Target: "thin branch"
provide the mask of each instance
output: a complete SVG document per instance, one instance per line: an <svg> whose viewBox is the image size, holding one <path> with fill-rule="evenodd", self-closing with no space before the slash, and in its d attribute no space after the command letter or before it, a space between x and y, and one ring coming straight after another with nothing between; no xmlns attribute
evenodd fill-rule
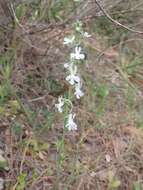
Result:
<svg viewBox="0 0 143 190"><path fill-rule="evenodd" d="M99 0L95 0L95 2L104 15L113 23L129 31L134 33L143 34L143 31L141 31L135 30L127 26L122 24L116 20L111 17L103 7L98 1Z"/></svg>

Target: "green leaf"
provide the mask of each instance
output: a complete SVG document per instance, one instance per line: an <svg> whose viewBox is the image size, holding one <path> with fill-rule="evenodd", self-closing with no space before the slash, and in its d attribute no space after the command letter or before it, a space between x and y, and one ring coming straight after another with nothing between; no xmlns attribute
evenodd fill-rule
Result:
<svg viewBox="0 0 143 190"><path fill-rule="evenodd" d="M17 190L24 190L26 184L26 180L27 174L25 173L23 173L19 175L17 181L18 179L18 185L16 189Z"/></svg>
<svg viewBox="0 0 143 190"><path fill-rule="evenodd" d="M138 181L134 183L134 190L141 190L141 186L139 182Z"/></svg>
<svg viewBox="0 0 143 190"><path fill-rule="evenodd" d="M5 169L8 165L6 160L0 153L0 169Z"/></svg>
<svg viewBox="0 0 143 190"><path fill-rule="evenodd" d="M108 96L109 95L109 91L108 87L107 87L103 85L99 86L97 89L97 93L99 97L104 98Z"/></svg>
<svg viewBox="0 0 143 190"><path fill-rule="evenodd" d="M118 180L114 180L113 182L112 180L112 188L116 188L120 186L121 184L122 183Z"/></svg>
<svg viewBox="0 0 143 190"><path fill-rule="evenodd" d="M18 20L26 14L26 12L27 8L25 4L21 3L18 7L17 5L16 12L16 16L18 19Z"/></svg>

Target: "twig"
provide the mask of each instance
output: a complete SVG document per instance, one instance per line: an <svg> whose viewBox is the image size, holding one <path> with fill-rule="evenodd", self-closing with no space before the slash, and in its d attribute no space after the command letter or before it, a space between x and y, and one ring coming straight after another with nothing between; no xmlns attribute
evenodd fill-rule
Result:
<svg viewBox="0 0 143 190"><path fill-rule="evenodd" d="M129 31L134 33L143 34L143 31L141 31L135 30L127 26L122 24L116 20L111 17L103 7L98 1L99 0L95 0L95 2L99 8L108 19L113 23Z"/></svg>

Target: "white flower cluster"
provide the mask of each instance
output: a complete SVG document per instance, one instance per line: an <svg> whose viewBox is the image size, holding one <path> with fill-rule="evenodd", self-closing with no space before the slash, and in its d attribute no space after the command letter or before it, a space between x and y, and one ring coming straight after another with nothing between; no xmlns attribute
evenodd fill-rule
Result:
<svg viewBox="0 0 143 190"><path fill-rule="evenodd" d="M64 68L67 69L68 75L67 77L66 75L66 81L68 81L70 85L74 88L74 94L77 99L80 99L84 94L84 93L81 88L82 88L82 81L78 72L77 73L78 68L77 66L79 62L85 60L85 53L84 55L81 45L80 47L80 43L79 39L81 38L89 37L91 36L87 33L89 32L84 32L82 28L82 23L79 21L78 20L75 24L75 32L78 33L78 39L76 38L76 34L68 37L65 37L64 40L63 44L69 46L72 50L69 57L69 62L64 64ZM74 121L75 115L75 113L72 113L72 109L71 108L70 112L67 117L67 122L65 126L69 131L73 130L77 130L77 125ZM64 98L60 96L58 99L58 104L55 105L59 112L62 113L63 111L64 105L67 101L67 99L64 99ZM72 106L72 104L70 100L68 100L71 103ZM79 37L80 35L80 38Z"/></svg>
<svg viewBox="0 0 143 190"><path fill-rule="evenodd" d="M75 114L69 113L67 117L67 122L65 126L69 131L73 130L77 130L77 124L74 122ZM72 104L70 100L66 99L61 96L58 98L58 104L55 104L55 106L61 114L63 111L64 104L68 102L71 104L71 108L72 106Z"/></svg>
<svg viewBox="0 0 143 190"><path fill-rule="evenodd" d="M78 73L77 72L77 68L76 61L83 60L85 59L85 55L86 54L82 53L82 50L80 46L76 46L74 49L74 51L70 53L70 59L69 63L64 64L64 66L67 70L69 74L66 78L66 81L68 81L70 85L74 86L75 90L75 93L74 94L78 100L79 99L84 95L84 93L81 89L82 85L81 79ZM68 38L64 39L64 45L65 43L65 39L67 44L67 39ZM70 43L71 43L70 39L72 38L69 38Z"/></svg>

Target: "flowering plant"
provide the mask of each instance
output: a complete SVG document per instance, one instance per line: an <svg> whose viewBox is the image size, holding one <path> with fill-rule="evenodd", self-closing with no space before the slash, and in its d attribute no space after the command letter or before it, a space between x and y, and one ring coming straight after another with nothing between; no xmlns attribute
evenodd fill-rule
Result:
<svg viewBox="0 0 143 190"><path fill-rule="evenodd" d="M84 96L84 92L82 90L82 80L80 76L80 74L78 70L78 64L79 62L83 62L85 59L85 54L83 51L81 43L82 38L87 38L91 36L87 33L89 32L84 32L83 29L82 22L80 21L76 21L76 22L74 25L74 29L75 33L72 35L64 38L64 40L63 44L68 46L71 50L68 63L65 63L64 66L65 70L66 69L68 74L65 79L71 86L72 92L74 89L74 93L73 93L77 99L79 99ZM58 104L55 105L59 112L62 113L64 112L64 106L67 105L66 103L70 102L70 109L68 106L68 110L65 114L66 121L65 126L69 131L76 130L77 130L77 125L74 120L76 115L75 113L72 113L73 109L72 111L73 105L71 99L71 95L70 93L67 99L66 99L60 96L58 99Z"/></svg>

